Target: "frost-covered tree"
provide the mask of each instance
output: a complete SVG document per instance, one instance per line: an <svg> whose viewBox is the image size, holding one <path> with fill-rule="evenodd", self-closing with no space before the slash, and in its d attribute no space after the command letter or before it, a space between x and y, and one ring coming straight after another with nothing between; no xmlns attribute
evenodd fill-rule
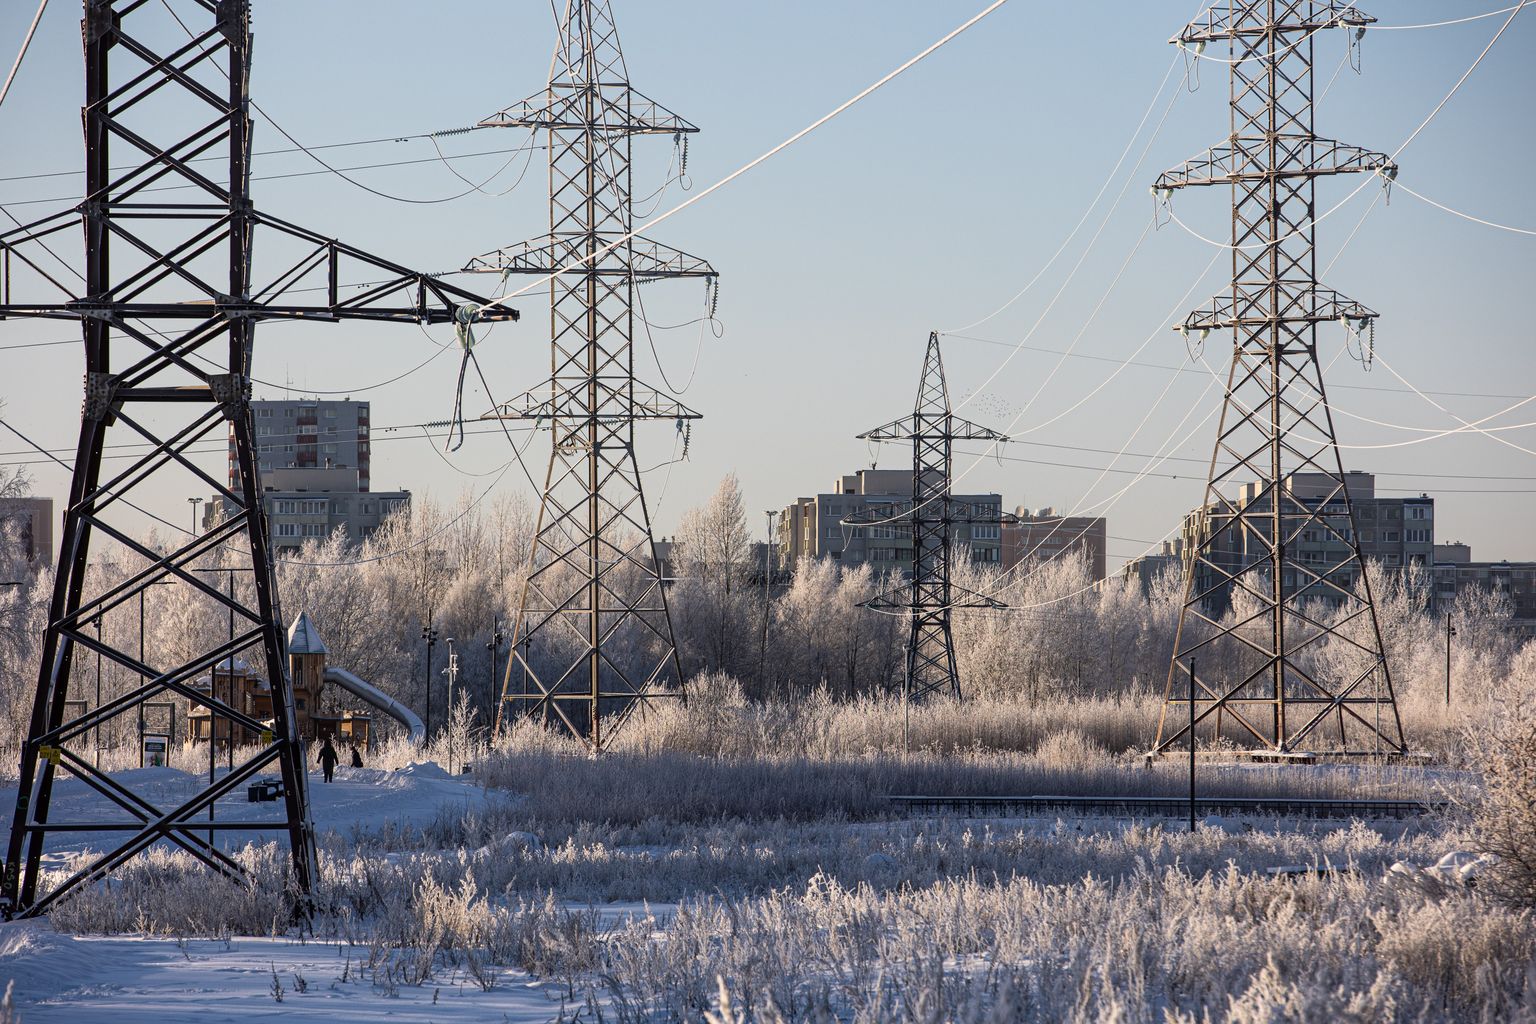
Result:
<svg viewBox="0 0 1536 1024"><path fill-rule="evenodd" d="M713 496L703 505L685 512L675 538L672 557L676 581L671 594L677 642L686 673L717 670L742 676L755 667L758 648L753 622L761 622L761 607L756 593L747 586L751 573L751 541L738 479L733 473L723 478Z"/></svg>

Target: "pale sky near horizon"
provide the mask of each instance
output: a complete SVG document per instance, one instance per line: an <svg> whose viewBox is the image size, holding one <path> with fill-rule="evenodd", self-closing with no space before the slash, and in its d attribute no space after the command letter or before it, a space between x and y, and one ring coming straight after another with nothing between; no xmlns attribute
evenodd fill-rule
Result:
<svg viewBox="0 0 1536 1024"><path fill-rule="evenodd" d="M1168 326L1224 288L1228 258L1170 222L1148 233L1155 176L1227 135L1226 66L1202 61L1196 92L1179 84L1185 65L1167 43L1196 9L1193 3L1046 4L1015 0L823 129L647 234L710 260L721 275L720 340L689 327L653 332L666 377L681 386L698 369L682 400L700 411L687 460L647 475L658 536L735 471L760 536L763 514L871 462L856 434L909 411L928 331L962 327L991 313L1046 264L1094 198L1151 103L1149 120L1080 233L1028 294L996 318L943 340L952 396L966 416L1014 435L1001 460L958 458L959 491L1000 490L1006 503L1108 515L1112 566L1157 542L1201 496L1221 392ZM692 0L614 0L632 85L700 126L688 156L695 191L720 178L836 106L982 8L982 1L723 4ZM309 147L461 127L542 88L555 32L547 3L461 0L424 15L420 3L265 2L255 5L253 98ZM1383 361L1453 414L1476 421L1536 393L1536 327L1530 309L1536 238L1461 221L1398 190L1361 218L1381 190L1373 182L1318 226L1322 282L1379 311L1375 343ZM1436 540L1470 542L1476 559L1536 560L1536 457L1536 427L1402 444L1458 425L1379 364L1369 371L1345 354L1342 328L1323 328L1321 347L1347 468L1377 472L1378 493L1436 496ZM324 172L302 152L256 159L253 183L259 208L420 270L439 271L546 229L542 153L512 192L425 206L382 200ZM1536 231L1531 109L1536 98L1536 5L1521 13L1463 87L1399 159L1401 184L1478 217ZM1345 34L1322 32L1317 46L1318 134L1375 150L1394 151L1437 105L1505 20L1504 15L1438 29L1366 32L1360 76L1345 63ZM80 175L15 179L81 165L79 3L53 0L0 118L0 201L23 219L78 201ZM372 402L374 488L404 487L445 501L482 492L508 454L505 437L485 431L445 456L417 432L378 430L448 417L457 367L452 353L394 385L354 393ZM279 325L259 328L255 375L303 391L363 388L403 373L436 351L414 326L348 324L307 333ZM68 459L79 427L80 346L14 347L79 336L66 322L0 321L0 395L8 421ZM496 328L478 350L499 399L538 385L548 374L547 302L541 289L518 300L523 323ZM326 150L338 167L420 159L421 163L349 172L371 187L425 200L465 188L419 139ZM1387 26L1446 20L1507 5L1390 0L1359 5ZM1183 191L1173 201L1180 220L1207 237L1227 237L1230 199L1221 188ZM649 319L671 325L700 315L703 286L688 281L645 286ZM672 142L639 138L635 193L644 197L664 178ZM0 58L8 68L37 4L2 0ZM448 154L505 150L524 141L520 131L486 130L443 140ZM640 465L666 463L676 446L670 423L641 430ZM30 464L37 492L63 501L69 476L55 465ZM202 491L158 493L151 508L178 523ZM1343 177L1319 185L1319 210L1331 209L1364 179ZM454 165L477 182L508 158L489 154ZM0 462L36 462L22 442L0 431ZM1536 421L1536 401L1488 422L1488 427ZM636 370L649 383L661 379L642 336ZM258 118L255 150L289 148ZM515 467L495 493L535 495ZM880 467L909 464L910 450L886 445ZM527 456L539 477L547 454L542 434ZM1222 372L1223 341L1211 338L1205 357ZM78 260L79 234L60 236L59 251ZM1133 475L1157 452L1171 457L1140 480ZM473 414L489 404L475 385L464 400ZM486 189L512 185L521 159ZM482 291L494 281L463 276L454 282ZM659 210L688 196L673 186ZM221 453L204 463L222 476Z"/></svg>

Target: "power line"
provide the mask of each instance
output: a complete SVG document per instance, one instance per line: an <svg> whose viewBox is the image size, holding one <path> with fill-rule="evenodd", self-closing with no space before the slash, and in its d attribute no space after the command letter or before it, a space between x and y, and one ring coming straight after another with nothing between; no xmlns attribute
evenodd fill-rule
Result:
<svg viewBox="0 0 1536 1024"><path fill-rule="evenodd" d="M1162 370L1203 376L1208 371L1192 367L1157 363L1074 352L1038 346L1019 345L1020 348L1045 354L1065 355L1084 360ZM1423 392L1442 396L1502 399L1520 399L1528 396L1502 393L1434 391ZM1415 394L1414 389L1367 385L1332 384L1330 390L1348 389L1397 394ZM1014 342L963 334L949 334L948 337L1006 347L1016 347Z"/></svg>
<svg viewBox="0 0 1536 1024"><path fill-rule="evenodd" d="M41 0L27 31L17 56L4 82L0 87L0 105L2 105L8 93L26 55L47 5L48 0Z"/></svg>
<svg viewBox="0 0 1536 1024"><path fill-rule="evenodd" d="M342 171L359 171L452 161L511 154L513 158L526 151L546 148L542 143L502 149L485 150L443 157L436 156L389 161L340 168L290 172L251 176L251 181L269 181L335 174L354 184ZM77 201L79 197L65 196L52 198L9 201L7 205L16 207L31 205ZM151 187L139 190L142 194L196 188L200 186L182 184ZM425 204L443 202L448 199L420 200L399 198L398 201ZM489 178L487 182L502 173L510 161ZM463 198L475 189L471 189L452 198ZM375 192L385 198L398 199L385 193ZM218 184L227 185L227 181L219 180ZM365 190L376 191L360 185Z"/></svg>

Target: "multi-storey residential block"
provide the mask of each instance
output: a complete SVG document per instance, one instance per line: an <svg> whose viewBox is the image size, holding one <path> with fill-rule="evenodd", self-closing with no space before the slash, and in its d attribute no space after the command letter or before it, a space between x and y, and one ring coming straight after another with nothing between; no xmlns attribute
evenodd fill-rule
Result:
<svg viewBox="0 0 1536 1024"><path fill-rule="evenodd" d="M1345 477L1362 554L1391 568L1412 565L1431 566L1434 555L1434 500L1426 495L1407 498L1377 498L1374 474L1351 470ZM1296 516L1288 560L1322 572L1345 561L1352 530L1342 518L1346 507L1342 501L1326 502L1332 478L1324 474L1295 473L1284 482L1294 500L1326 517L1341 536L1320 524L1306 525ZM1185 519L1182 540L1184 552L1198 550L1210 539L1205 557L1224 573L1237 572L1262 557L1263 546L1234 523L1234 516L1213 505L1191 512ZM1228 587L1218 585L1219 575L1211 564L1196 565L1196 593L1208 593L1207 602L1213 613L1224 610L1229 600ZM1280 584L1289 595L1299 587L1326 601L1336 592L1314 580L1308 572L1286 571ZM1238 500L1239 510L1248 514L1261 513L1269 506L1258 482L1243 487ZM1328 573L1328 579L1338 587L1354 587L1357 573L1352 567ZM1260 515L1247 521L1267 539L1267 522ZM1263 571L1268 562L1255 566Z"/></svg>
<svg viewBox="0 0 1536 1024"><path fill-rule="evenodd" d="M1524 638L1536 637L1536 562L1472 562L1470 546L1458 542L1447 545L1436 545L1436 557L1433 569L1433 611L1438 618L1453 610L1458 595L1475 588L1501 593L1509 599L1512 607L1515 631Z"/></svg>
<svg viewBox="0 0 1536 1024"><path fill-rule="evenodd" d="M54 553L54 537L53 533L54 507L52 498L34 497L0 498L0 527L13 534L21 546L20 559L34 567L52 565ZM0 534L0 543L6 539Z"/></svg>
<svg viewBox="0 0 1536 1024"><path fill-rule="evenodd" d="M864 470L838 478L832 491L800 498L783 510L777 526L779 565L788 568L801 558L830 558L844 565L870 564L879 572L909 571L912 555L911 528L894 515L891 524L855 528L841 526L841 519L856 512L895 506L912 499L912 474L910 470ZM1001 564L1001 533L998 525L959 523L953 529L954 541L969 547L973 561ZM999 493L954 495L955 501L1001 510L1002 499Z"/></svg>
<svg viewBox="0 0 1536 1024"><path fill-rule="evenodd" d="M339 528L344 530L349 542L359 544L373 534L387 516L409 508L410 491L374 492L361 490L357 471L350 469L310 469L286 468L262 473L263 506L268 520L273 551L278 554L291 553L308 541L328 538ZM219 496L205 505L204 529L228 512Z"/></svg>
<svg viewBox="0 0 1536 1024"><path fill-rule="evenodd" d="M286 469L343 469L355 471L358 491L370 491L370 407L368 402L348 400L293 399L289 400L256 400L251 403L260 471L265 473ZM235 485L234 440L231 434L228 471L231 488Z"/></svg>
<svg viewBox="0 0 1536 1024"><path fill-rule="evenodd" d="M1052 508L1042 508L1033 513L1023 505L1015 510L1020 522L1001 526L1001 558L1004 569L1011 569L1026 561L1041 563L1069 556L1085 557L1093 580L1098 581L1105 578L1107 571L1107 520L1102 517L1076 517L1056 515Z"/></svg>
<svg viewBox="0 0 1536 1024"><path fill-rule="evenodd" d="M1143 593L1149 593L1153 583L1165 574L1174 574L1177 578L1183 571L1183 538L1162 541L1159 551L1139 556L1126 562L1121 571L1122 575L1135 577L1139 580Z"/></svg>

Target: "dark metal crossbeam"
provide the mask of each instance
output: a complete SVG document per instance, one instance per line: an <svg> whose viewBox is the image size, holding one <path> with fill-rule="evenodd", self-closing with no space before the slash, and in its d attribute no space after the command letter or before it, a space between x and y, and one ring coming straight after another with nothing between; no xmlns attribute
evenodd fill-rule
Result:
<svg viewBox="0 0 1536 1024"><path fill-rule="evenodd" d="M250 401L255 324L264 320L449 322L465 307L482 319L517 319L513 310L481 311L485 298L254 209L250 195L250 0L192 3L187 38L159 39L167 26L143 0L84 0L86 192L80 205L0 235L0 318L73 319L81 324L86 358L84 407L54 586L0 893L0 908L7 917L38 915L77 889L92 884L157 843L170 842L228 878L244 879L244 870L205 836L214 831L261 829L286 835L296 888L306 895L317 874L303 741L298 729L261 494ZM168 811L78 755L77 745L166 692L204 705L216 717L263 737L258 752ZM234 512L206 533L153 546L133 537L133 526L120 520L133 494L163 483L169 470L224 497ZM150 590L166 582L250 625L225 641L190 634L182 651L145 650L142 622ZM254 647L271 689L273 717L270 723L197 687L196 677ZM283 778L283 815L266 822L197 820L221 796L268 769ZM50 835L127 832L113 850L87 856L77 871L43 893L41 863ZM70 697L76 652L90 653L136 682L92 708ZM119 816L54 822L49 813L61 771L108 801ZM187 455L194 443L227 426L234 440L234 486L203 470ZM196 578L195 562L218 557L242 561L252 577L249 597L224 593ZM111 480L102 482L102 452L115 431L149 447ZM84 274L53 255L56 235L79 224L84 230ZM167 178L199 191L195 203L144 202L139 194ZM100 629L112 614L130 611L137 601L140 615L139 648ZM89 571L92 560L117 557L127 570L124 579L103 585ZM211 157L226 162L229 185L213 181L190 164ZM192 130L178 137L161 102L190 120ZM258 277L252 262L258 239L269 262ZM362 289L346 284L360 275L379 281ZM112 170L128 154L138 161Z"/></svg>

